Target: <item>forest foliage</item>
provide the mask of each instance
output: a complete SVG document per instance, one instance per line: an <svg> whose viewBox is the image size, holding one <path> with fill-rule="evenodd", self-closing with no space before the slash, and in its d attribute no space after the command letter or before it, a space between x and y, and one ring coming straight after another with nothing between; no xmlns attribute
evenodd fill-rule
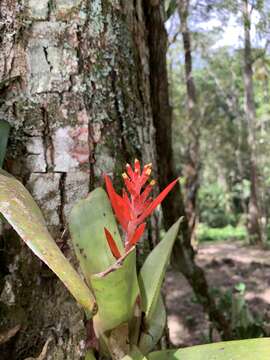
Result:
<svg viewBox="0 0 270 360"><path fill-rule="evenodd" d="M223 228L229 225L235 228L235 238L244 238L243 231L239 230L247 223L248 205L250 194L250 173L245 106L244 63L244 38L242 8L242 2L218 1L190 1L189 6L188 22L192 43L193 77L198 96L199 119L196 124L200 129L200 151L199 155L200 185L198 196L198 209L199 219L204 228ZM254 98L256 114L255 124L256 154L258 173L258 197L265 240L269 240L269 189L270 180L269 143L270 87L269 18L269 3L255 0L248 5L251 16L251 39ZM189 120L185 79L185 64L183 55L184 51L181 36L181 25L177 12L166 22L169 35L168 66L174 122L173 132L175 161L180 172L187 160L186 155L188 145L191 140L188 124Z"/></svg>

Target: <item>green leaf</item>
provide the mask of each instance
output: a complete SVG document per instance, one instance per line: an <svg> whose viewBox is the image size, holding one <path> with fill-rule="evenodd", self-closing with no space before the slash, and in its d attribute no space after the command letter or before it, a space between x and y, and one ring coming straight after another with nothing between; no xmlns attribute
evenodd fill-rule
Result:
<svg viewBox="0 0 270 360"><path fill-rule="evenodd" d="M40 210L30 194L19 181L12 177L4 175L5 173L1 170L0 177L0 211L6 219L35 254L51 268L65 285L78 302L83 306L89 316L91 316L94 303L94 298L90 290L62 253L49 233L46 227L45 221Z"/></svg>
<svg viewBox="0 0 270 360"><path fill-rule="evenodd" d="M168 263L172 249L174 243L178 233L181 220L180 218L166 233L161 241L153 250L149 255L143 265L140 272L138 279L142 297L142 308L145 313L145 318L148 324L151 322L151 319L155 311L165 273Z"/></svg>
<svg viewBox="0 0 270 360"><path fill-rule="evenodd" d="M235 291L236 289L239 293L244 294L246 289L246 285L245 284L240 282L241 283L236 284L235 287Z"/></svg>
<svg viewBox="0 0 270 360"><path fill-rule="evenodd" d="M94 355L92 350L88 350L85 355L85 356L84 360L96 360L96 357Z"/></svg>
<svg viewBox="0 0 270 360"><path fill-rule="evenodd" d="M90 285L91 275L104 271L116 262L108 245L104 232L105 227L110 231L121 253L123 253L123 246L108 197L105 191L101 188L97 188L90 193L87 198L80 200L73 208L70 215L69 223L70 231L76 254L79 260L81 268L88 283Z"/></svg>
<svg viewBox="0 0 270 360"><path fill-rule="evenodd" d="M132 350L128 355L124 356L121 360L147 360L147 359L140 351L135 345L134 347L133 345Z"/></svg>
<svg viewBox="0 0 270 360"><path fill-rule="evenodd" d="M136 270L136 253L133 249L122 262L121 264L111 268L111 270L106 274L97 274L91 276L91 285L96 297L99 310L97 314L94 318L95 329L99 329L98 332L103 332L114 329L121 324L129 322L132 319L135 303L139 293Z"/></svg>
<svg viewBox="0 0 270 360"><path fill-rule="evenodd" d="M7 144L8 140L9 133L10 127L9 123L3 120L0 120L0 169L3 165L3 162L5 157Z"/></svg>
<svg viewBox="0 0 270 360"><path fill-rule="evenodd" d="M222 342L197 346L176 350L159 351L151 353L148 356L149 360L188 360L256 360L254 359L263 360L269 360L270 356L270 338L260 338L258 339L252 339L236 341Z"/></svg>
<svg viewBox="0 0 270 360"><path fill-rule="evenodd" d="M89 194L87 198L80 201L76 204L72 210L69 223L72 239L79 262L87 282L94 292L97 302L99 311L94 319L95 329L101 334L108 330L112 330L121 324L129 322L132 319L135 302L139 292L136 270L136 254L133 250L119 265L112 254L107 242L104 231L105 226L110 231L121 253L124 254L124 248L107 194L102 188L97 188Z"/></svg>
<svg viewBox="0 0 270 360"><path fill-rule="evenodd" d="M158 300L156 307L149 324L146 322L143 327L144 331L141 333L139 345L140 350L145 354L152 350L162 336L166 322L166 312L164 304L161 295L159 295Z"/></svg>

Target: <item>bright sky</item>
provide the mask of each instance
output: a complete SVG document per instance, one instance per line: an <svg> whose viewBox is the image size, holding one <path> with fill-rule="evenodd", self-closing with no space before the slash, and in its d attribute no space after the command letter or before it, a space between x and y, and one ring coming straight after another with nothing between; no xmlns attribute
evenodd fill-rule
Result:
<svg viewBox="0 0 270 360"><path fill-rule="evenodd" d="M213 48L217 48L225 46L233 47L234 48L239 47L240 43L241 45L242 30L241 26L237 22L235 17L231 17L229 20L228 24L223 30L223 34L221 38L217 41L213 47ZM213 30L213 28L217 27L221 27L221 22L217 19L213 19L205 23L200 26L205 30Z"/></svg>
<svg viewBox="0 0 270 360"><path fill-rule="evenodd" d="M235 48L242 46L243 36L243 29L242 24L238 22L236 16L231 16L226 27L224 28L222 38L215 43L214 48L218 48L220 47L227 46ZM263 46L262 41L258 38L258 34L256 32L256 26L259 21L259 13L255 10L253 10L251 20L251 39L253 46L259 45ZM217 19L213 19L204 25L205 30L210 30L216 27L221 26L221 21Z"/></svg>
<svg viewBox="0 0 270 360"><path fill-rule="evenodd" d="M235 15L232 15L229 20L226 26L224 27L223 32L220 38L212 48L215 49L226 46L234 48L238 48L243 46L243 30L242 25ZM260 39L256 31L256 26L259 21L259 13L253 9L251 21L252 25L251 32L251 40L253 46L264 46L265 40ZM200 22L199 28L205 32L213 30L215 28L222 28L222 24L220 20L216 17L206 22ZM179 19L176 13L166 24L167 30L171 39L179 28Z"/></svg>

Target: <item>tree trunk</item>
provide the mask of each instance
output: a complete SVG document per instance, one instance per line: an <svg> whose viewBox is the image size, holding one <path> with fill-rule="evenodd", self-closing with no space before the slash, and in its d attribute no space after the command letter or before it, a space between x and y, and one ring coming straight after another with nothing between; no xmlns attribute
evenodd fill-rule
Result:
<svg viewBox="0 0 270 360"><path fill-rule="evenodd" d="M250 10L248 6L248 0L243 0L243 13L244 35L244 79L245 101L245 113L248 136L249 158L250 182L250 195L248 207L248 221L247 226L249 237L251 243L262 243L261 215L258 200L258 172L256 156L256 114L254 97L253 86L252 56L250 35L251 23Z"/></svg>
<svg viewBox="0 0 270 360"><path fill-rule="evenodd" d="M150 70L151 98L154 124L156 129L157 159L159 184L161 188L177 177L174 167L172 149L171 131L172 119L171 108L169 104L169 98L167 72L166 64L167 34L164 25L164 5L162 1L153 1L151 2L145 1L145 11L146 23L148 34L148 42L150 54ZM179 184L170 194L162 204L162 208L165 228L167 229L181 216L185 217L181 226L181 238L179 238L174 247L172 260L175 268L184 274L193 289L196 296L208 314L210 319L221 333L224 339L231 338L230 327L221 311L217 309L214 299L210 295L206 279L203 270L197 266L194 260L194 253L191 243L191 236L184 205L182 193Z"/></svg>
<svg viewBox="0 0 270 360"><path fill-rule="evenodd" d="M196 204L199 186L199 149L200 127L199 120L200 122L200 115L198 110L196 93L196 89L193 77L192 70L191 36L188 26L189 4L189 0L180 0L178 6L178 10L181 23L181 30L185 59L185 73L187 97L187 106L188 110L187 129L189 138L188 147L186 153L186 161L184 174L185 178L186 206L186 210L189 221L189 225L191 234L191 238L192 244L195 243L195 234L197 222L197 208Z"/></svg>
<svg viewBox="0 0 270 360"><path fill-rule="evenodd" d="M26 7L21 1L3 0L0 5L1 14L0 69L0 120L8 120L12 128L5 168L19 178L31 192L42 209L51 232L66 256L73 259L67 231L67 219L71 208L75 201L83 197L95 186L102 183L102 173L118 174L120 178L123 163L135 158L143 158L144 162L155 162L153 129L149 87L149 72L141 0L133 2L90 0L45 0L39 1L29 0ZM20 360L39 355L44 347L44 358L77 360L85 351L85 331L83 314L64 287L48 269L22 243L5 224L5 231L0 240L0 358Z"/></svg>

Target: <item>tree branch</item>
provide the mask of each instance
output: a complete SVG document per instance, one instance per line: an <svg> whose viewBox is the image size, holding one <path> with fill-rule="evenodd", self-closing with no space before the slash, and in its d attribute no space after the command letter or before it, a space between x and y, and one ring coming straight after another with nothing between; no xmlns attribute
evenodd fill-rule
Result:
<svg viewBox="0 0 270 360"><path fill-rule="evenodd" d="M171 0L168 8L166 12L166 20L167 20L173 15L177 8L177 1L175 0Z"/></svg>

